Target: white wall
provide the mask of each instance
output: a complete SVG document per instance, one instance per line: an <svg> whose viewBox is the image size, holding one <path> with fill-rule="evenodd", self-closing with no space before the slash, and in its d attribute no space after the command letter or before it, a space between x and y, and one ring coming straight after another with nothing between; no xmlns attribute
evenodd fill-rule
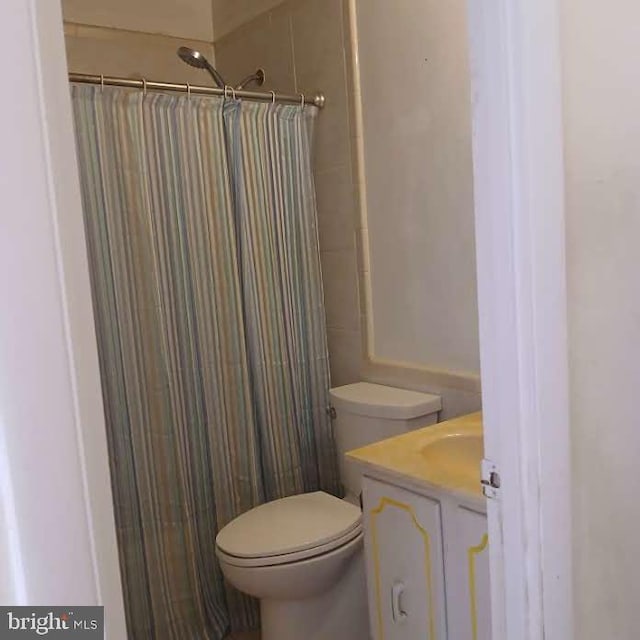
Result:
<svg viewBox="0 0 640 640"><path fill-rule="evenodd" d="M109 639L118 640L126 637L95 338L65 62L61 12L58 3L47 0L4 0L0 5L0 71L6 83L20 88L20 98L0 102L0 192L3 198L0 213L0 431L0 517L3 533L0 537L0 592L3 604L104 604Z"/></svg>
<svg viewBox="0 0 640 640"><path fill-rule="evenodd" d="M637 402L640 386L640 75L637 52L640 39L640 5L633 0L621 0L613 4L592 0L561 0L564 69L570 362L571 370L575 556L576 638L583 640L628 640L638 637L640 622L638 595L640 516L640 422Z"/></svg>
<svg viewBox="0 0 640 640"><path fill-rule="evenodd" d="M467 47L466 2L462 0L404 0L400 4L386 0L359 0L357 7L358 47L362 96L367 216L372 305L373 357L451 371L479 373L475 268L471 143L470 86Z"/></svg>

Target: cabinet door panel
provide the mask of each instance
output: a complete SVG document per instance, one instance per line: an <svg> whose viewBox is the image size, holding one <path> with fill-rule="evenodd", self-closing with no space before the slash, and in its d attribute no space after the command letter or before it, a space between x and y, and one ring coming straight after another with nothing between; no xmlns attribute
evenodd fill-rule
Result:
<svg viewBox="0 0 640 640"><path fill-rule="evenodd" d="M437 501L366 477L363 484L366 533L367 576L372 632L375 640L446 640L446 624L444 598L444 572L442 550L442 533L440 505Z"/></svg>
<svg viewBox="0 0 640 640"><path fill-rule="evenodd" d="M461 506L455 506L451 513L452 527L447 526L446 562L447 566L447 596L450 640L491 640L491 612L488 539L486 514Z"/></svg>

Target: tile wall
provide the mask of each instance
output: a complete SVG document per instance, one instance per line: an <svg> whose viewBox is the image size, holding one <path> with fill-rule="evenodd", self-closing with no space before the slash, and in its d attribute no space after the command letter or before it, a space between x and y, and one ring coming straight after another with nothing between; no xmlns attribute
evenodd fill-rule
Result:
<svg viewBox="0 0 640 640"><path fill-rule="evenodd" d="M332 382L336 386L360 380L436 393L443 396L442 419L477 410L481 404L479 376L456 376L448 372L427 370L408 363L382 362L370 357L371 350L366 343L373 331L369 292L370 276L366 211L362 214L360 197L365 194L362 168L363 136L358 121L362 107L357 66L354 62L355 30L352 0L286 0L249 20L241 26L215 40L216 63L223 73L237 78L249 70L263 65L267 73L266 89L293 92L323 90L328 103L318 118L316 133L315 176ZM222 4L230 0L216 0ZM214 8L214 22L218 18Z"/></svg>
<svg viewBox="0 0 640 640"><path fill-rule="evenodd" d="M213 15L215 16L215 29L214 36L216 40L221 38L265 12L275 7L283 2L283 0L212 0Z"/></svg>
<svg viewBox="0 0 640 640"><path fill-rule="evenodd" d="M68 65L70 72L108 75L207 84L208 78L204 72L187 66L176 55L177 48L182 45L191 46L202 51L205 56L213 60L213 28L211 0L63 0L63 9Z"/></svg>
<svg viewBox="0 0 640 640"><path fill-rule="evenodd" d="M328 102L317 120L314 162L318 209L320 242L332 379L333 386L361 380L362 341L356 234L359 226L359 211L352 167L352 132L348 86L349 78L348 23L343 0L289 0L263 13L215 41L216 64L224 76L239 77L260 66L265 68L267 75L266 89L292 93L324 91Z"/></svg>
<svg viewBox="0 0 640 640"><path fill-rule="evenodd" d="M185 44L201 50L233 84L260 66L268 72L265 88L290 93L324 91L328 104L318 119L314 157L319 215L319 228L331 364L332 384L339 385L359 380L362 353L356 245L358 210L352 172L352 139L347 87L348 51L348 25L343 0L243 0L231 2L225 0L135 1L64 0L65 32L69 70L75 72L206 84L203 72L183 64L174 53L179 46Z"/></svg>

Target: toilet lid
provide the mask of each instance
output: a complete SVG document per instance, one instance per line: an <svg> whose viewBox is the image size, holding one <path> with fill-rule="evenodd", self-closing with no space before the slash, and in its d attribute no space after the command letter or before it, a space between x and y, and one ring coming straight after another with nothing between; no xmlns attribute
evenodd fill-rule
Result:
<svg viewBox="0 0 640 640"><path fill-rule="evenodd" d="M323 492L313 492L280 499L259 506L239 516L224 527L217 535L216 542L219 548L227 554L241 558L263 558L310 550L319 547L326 547L328 543L348 537L351 532L359 531L361 524L361 512L358 507Z"/></svg>

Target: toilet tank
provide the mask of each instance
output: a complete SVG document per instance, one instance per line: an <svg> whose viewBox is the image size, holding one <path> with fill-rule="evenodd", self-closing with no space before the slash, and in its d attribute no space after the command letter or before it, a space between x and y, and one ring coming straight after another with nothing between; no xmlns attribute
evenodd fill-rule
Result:
<svg viewBox="0 0 640 640"><path fill-rule="evenodd" d="M360 472L354 463L345 458L345 452L388 438L405 433L409 431L436 423L438 411L442 408L440 396L364 382L360 382L330 389L331 405L335 411L334 430L339 461L341 479L347 498L354 502L361 492Z"/></svg>

